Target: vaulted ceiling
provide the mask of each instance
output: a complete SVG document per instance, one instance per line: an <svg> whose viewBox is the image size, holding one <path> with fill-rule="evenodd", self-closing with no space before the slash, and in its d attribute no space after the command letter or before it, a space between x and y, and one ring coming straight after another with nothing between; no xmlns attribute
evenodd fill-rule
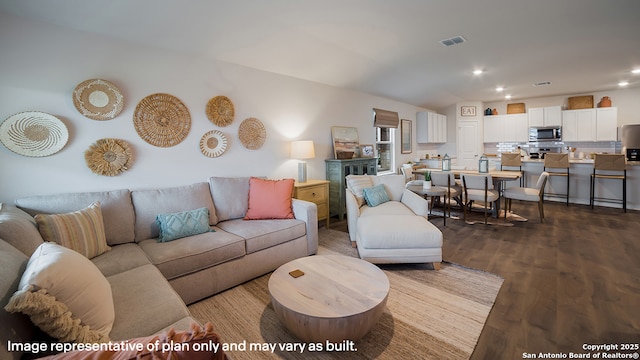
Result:
<svg viewBox="0 0 640 360"><path fill-rule="evenodd" d="M432 109L443 108L460 101L502 101L507 93L516 99L604 91L618 88L619 81L629 81L629 87L640 86L640 74L630 73L640 67L640 0L321 0L108 0L0 0L0 11L86 32L99 34L141 44L210 58L311 81L364 92ZM457 36L463 37L466 42L447 47L439 42ZM476 68L484 72L480 75L471 74ZM547 81L551 85L533 86ZM501 92L495 91L498 86L506 88Z"/></svg>

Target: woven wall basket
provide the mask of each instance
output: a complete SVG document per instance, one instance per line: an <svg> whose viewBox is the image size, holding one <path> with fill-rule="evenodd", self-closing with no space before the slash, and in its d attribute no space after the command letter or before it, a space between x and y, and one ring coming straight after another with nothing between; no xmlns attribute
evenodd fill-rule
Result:
<svg viewBox="0 0 640 360"><path fill-rule="evenodd" d="M107 120L112 119L119 115L123 108L123 96L118 88L113 84L105 80L99 79L90 79L78 84L73 92L73 101L76 108L81 114L88 118L96 120Z"/></svg>
<svg viewBox="0 0 640 360"><path fill-rule="evenodd" d="M235 114L234 106L230 99L225 96L217 96L209 100L206 107L206 114L209 120L216 125L222 127L228 126L233 122Z"/></svg>
<svg viewBox="0 0 640 360"><path fill-rule="evenodd" d="M98 175L111 176L116 176L129 169L133 162L132 150L127 142L123 140L111 138L99 139L87 149L84 154L86 163L90 170Z"/></svg>
<svg viewBox="0 0 640 360"><path fill-rule="evenodd" d="M191 119L189 111L183 103L177 98L171 95L162 93L156 93L148 96L141 100L136 107L133 118L135 128L140 137L147 142L152 145L160 147L169 147L177 145L185 139L189 132L191 124Z"/></svg>
<svg viewBox="0 0 640 360"><path fill-rule="evenodd" d="M203 135L200 141L200 147L201 151L205 156L212 157L218 157L222 155L226 150L227 146L227 139L225 135L221 131L217 130L211 130Z"/></svg>
<svg viewBox="0 0 640 360"><path fill-rule="evenodd" d="M0 142L10 150L20 155L34 157L40 157L52 155L63 149L69 138L68 130L62 121L52 115L46 113L34 111L30 111L12 115L0 124Z"/></svg>
<svg viewBox="0 0 640 360"><path fill-rule="evenodd" d="M266 139L266 130L264 126L260 120L253 118L247 118L241 123L239 127L238 134L240 141L245 148L252 150L256 150L262 147Z"/></svg>

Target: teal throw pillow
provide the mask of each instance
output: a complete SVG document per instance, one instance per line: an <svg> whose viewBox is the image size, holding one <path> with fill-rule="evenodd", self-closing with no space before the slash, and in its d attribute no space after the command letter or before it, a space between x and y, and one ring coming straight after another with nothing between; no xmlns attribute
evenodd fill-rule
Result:
<svg viewBox="0 0 640 360"><path fill-rule="evenodd" d="M156 218L156 223L159 228L159 233L158 242L166 242L185 237L213 231L209 226L209 211L206 207L193 210L167 214L158 214Z"/></svg>
<svg viewBox="0 0 640 360"><path fill-rule="evenodd" d="M368 206L373 207L377 206L386 202L390 201L390 200L386 191L383 184L380 184L373 187L363 189L364 197L366 202Z"/></svg>

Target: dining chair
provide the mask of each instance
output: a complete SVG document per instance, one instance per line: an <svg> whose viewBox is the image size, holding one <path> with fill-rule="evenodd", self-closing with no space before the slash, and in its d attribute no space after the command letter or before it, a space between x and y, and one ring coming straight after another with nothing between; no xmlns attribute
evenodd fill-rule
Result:
<svg viewBox="0 0 640 360"><path fill-rule="evenodd" d="M550 153L546 153L544 159L544 164L543 171L549 172L550 179L553 177L562 177L566 178L566 194L556 193L551 193L547 192L546 195L551 195L557 197L566 198L566 205L569 206L570 186L570 166L568 154Z"/></svg>
<svg viewBox="0 0 640 360"><path fill-rule="evenodd" d="M444 213L445 219L448 211L448 216L451 217L451 199L459 199L457 200L459 203L462 192L461 187L456 183L455 176L453 172L432 172L431 177L433 186L441 187L446 190L444 198ZM443 224L446 226L446 218Z"/></svg>
<svg viewBox="0 0 640 360"><path fill-rule="evenodd" d="M505 199L505 221L507 217L507 213L511 211L512 199L523 201L537 202L539 211L540 221L542 223L544 219L544 211L543 207L544 195L544 189L549 176L549 172L542 172L537 181L535 187L531 188L523 187L514 187L503 190L503 196Z"/></svg>
<svg viewBox="0 0 640 360"><path fill-rule="evenodd" d="M500 167L501 171L517 171L520 175L520 186L523 187L525 186L525 181L524 172L522 169L522 159L520 153L514 153L506 152L501 154L501 163Z"/></svg>
<svg viewBox="0 0 640 360"><path fill-rule="evenodd" d="M603 202L618 203L622 204L624 212L626 212L626 182L627 178L626 165L626 156L623 154L595 154L593 173L591 175L590 205L593 210L596 199L597 200ZM595 187L597 179L609 179L622 180L622 198L618 199L599 197L595 197Z"/></svg>
<svg viewBox="0 0 640 360"><path fill-rule="evenodd" d="M466 222L466 214L474 204L481 203L484 208L484 220L485 226L488 222L488 212L492 210L499 198L499 192L494 189L493 180L491 174L484 174L480 175L472 174L461 174L463 186L463 218Z"/></svg>
<svg viewBox="0 0 640 360"><path fill-rule="evenodd" d="M403 164L400 169L401 173L404 175L405 179L405 183L407 183L415 178L413 174L413 166L410 164Z"/></svg>

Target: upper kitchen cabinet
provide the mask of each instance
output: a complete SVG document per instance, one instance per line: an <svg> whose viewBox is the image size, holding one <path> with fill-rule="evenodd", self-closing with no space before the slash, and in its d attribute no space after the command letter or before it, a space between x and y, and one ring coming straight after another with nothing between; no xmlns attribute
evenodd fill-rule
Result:
<svg viewBox="0 0 640 360"><path fill-rule="evenodd" d="M595 141L596 135L596 109L591 108L589 109L567 110L562 111L562 141Z"/></svg>
<svg viewBox="0 0 640 360"><path fill-rule="evenodd" d="M483 118L484 138L484 143L513 142L528 142L528 117L526 113L521 114L495 115L490 116L486 116Z"/></svg>
<svg viewBox="0 0 640 360"><path fill-rule="evenodd" d="M444 115L431 112L418 112L416 115L416 127L417 135L416 133L417 143L447 143L447 117Z"/></svg>
<svg viewBox="0 0 640 360"><path fill-rule="evenodd" d="M552 107L535 108L531 108L528 110L529 126L531 127L562 126L562 111L560 106L550 106Z"/></svg>
<svg viewBox="0 0 640 360"><path fill-rule="evenodd" d="M618 141L617 126L617 107L607 107L605 108L596 108L596 141Z"/></svg>
<svg viewBox="0 0 640 360"><path fill-rule="evenodd" d="M617 108L613 107L607 108L596 108L573 110L566 110L562 111L562 129L563 133L562 137L563 141L617 141Z"/></svg>

